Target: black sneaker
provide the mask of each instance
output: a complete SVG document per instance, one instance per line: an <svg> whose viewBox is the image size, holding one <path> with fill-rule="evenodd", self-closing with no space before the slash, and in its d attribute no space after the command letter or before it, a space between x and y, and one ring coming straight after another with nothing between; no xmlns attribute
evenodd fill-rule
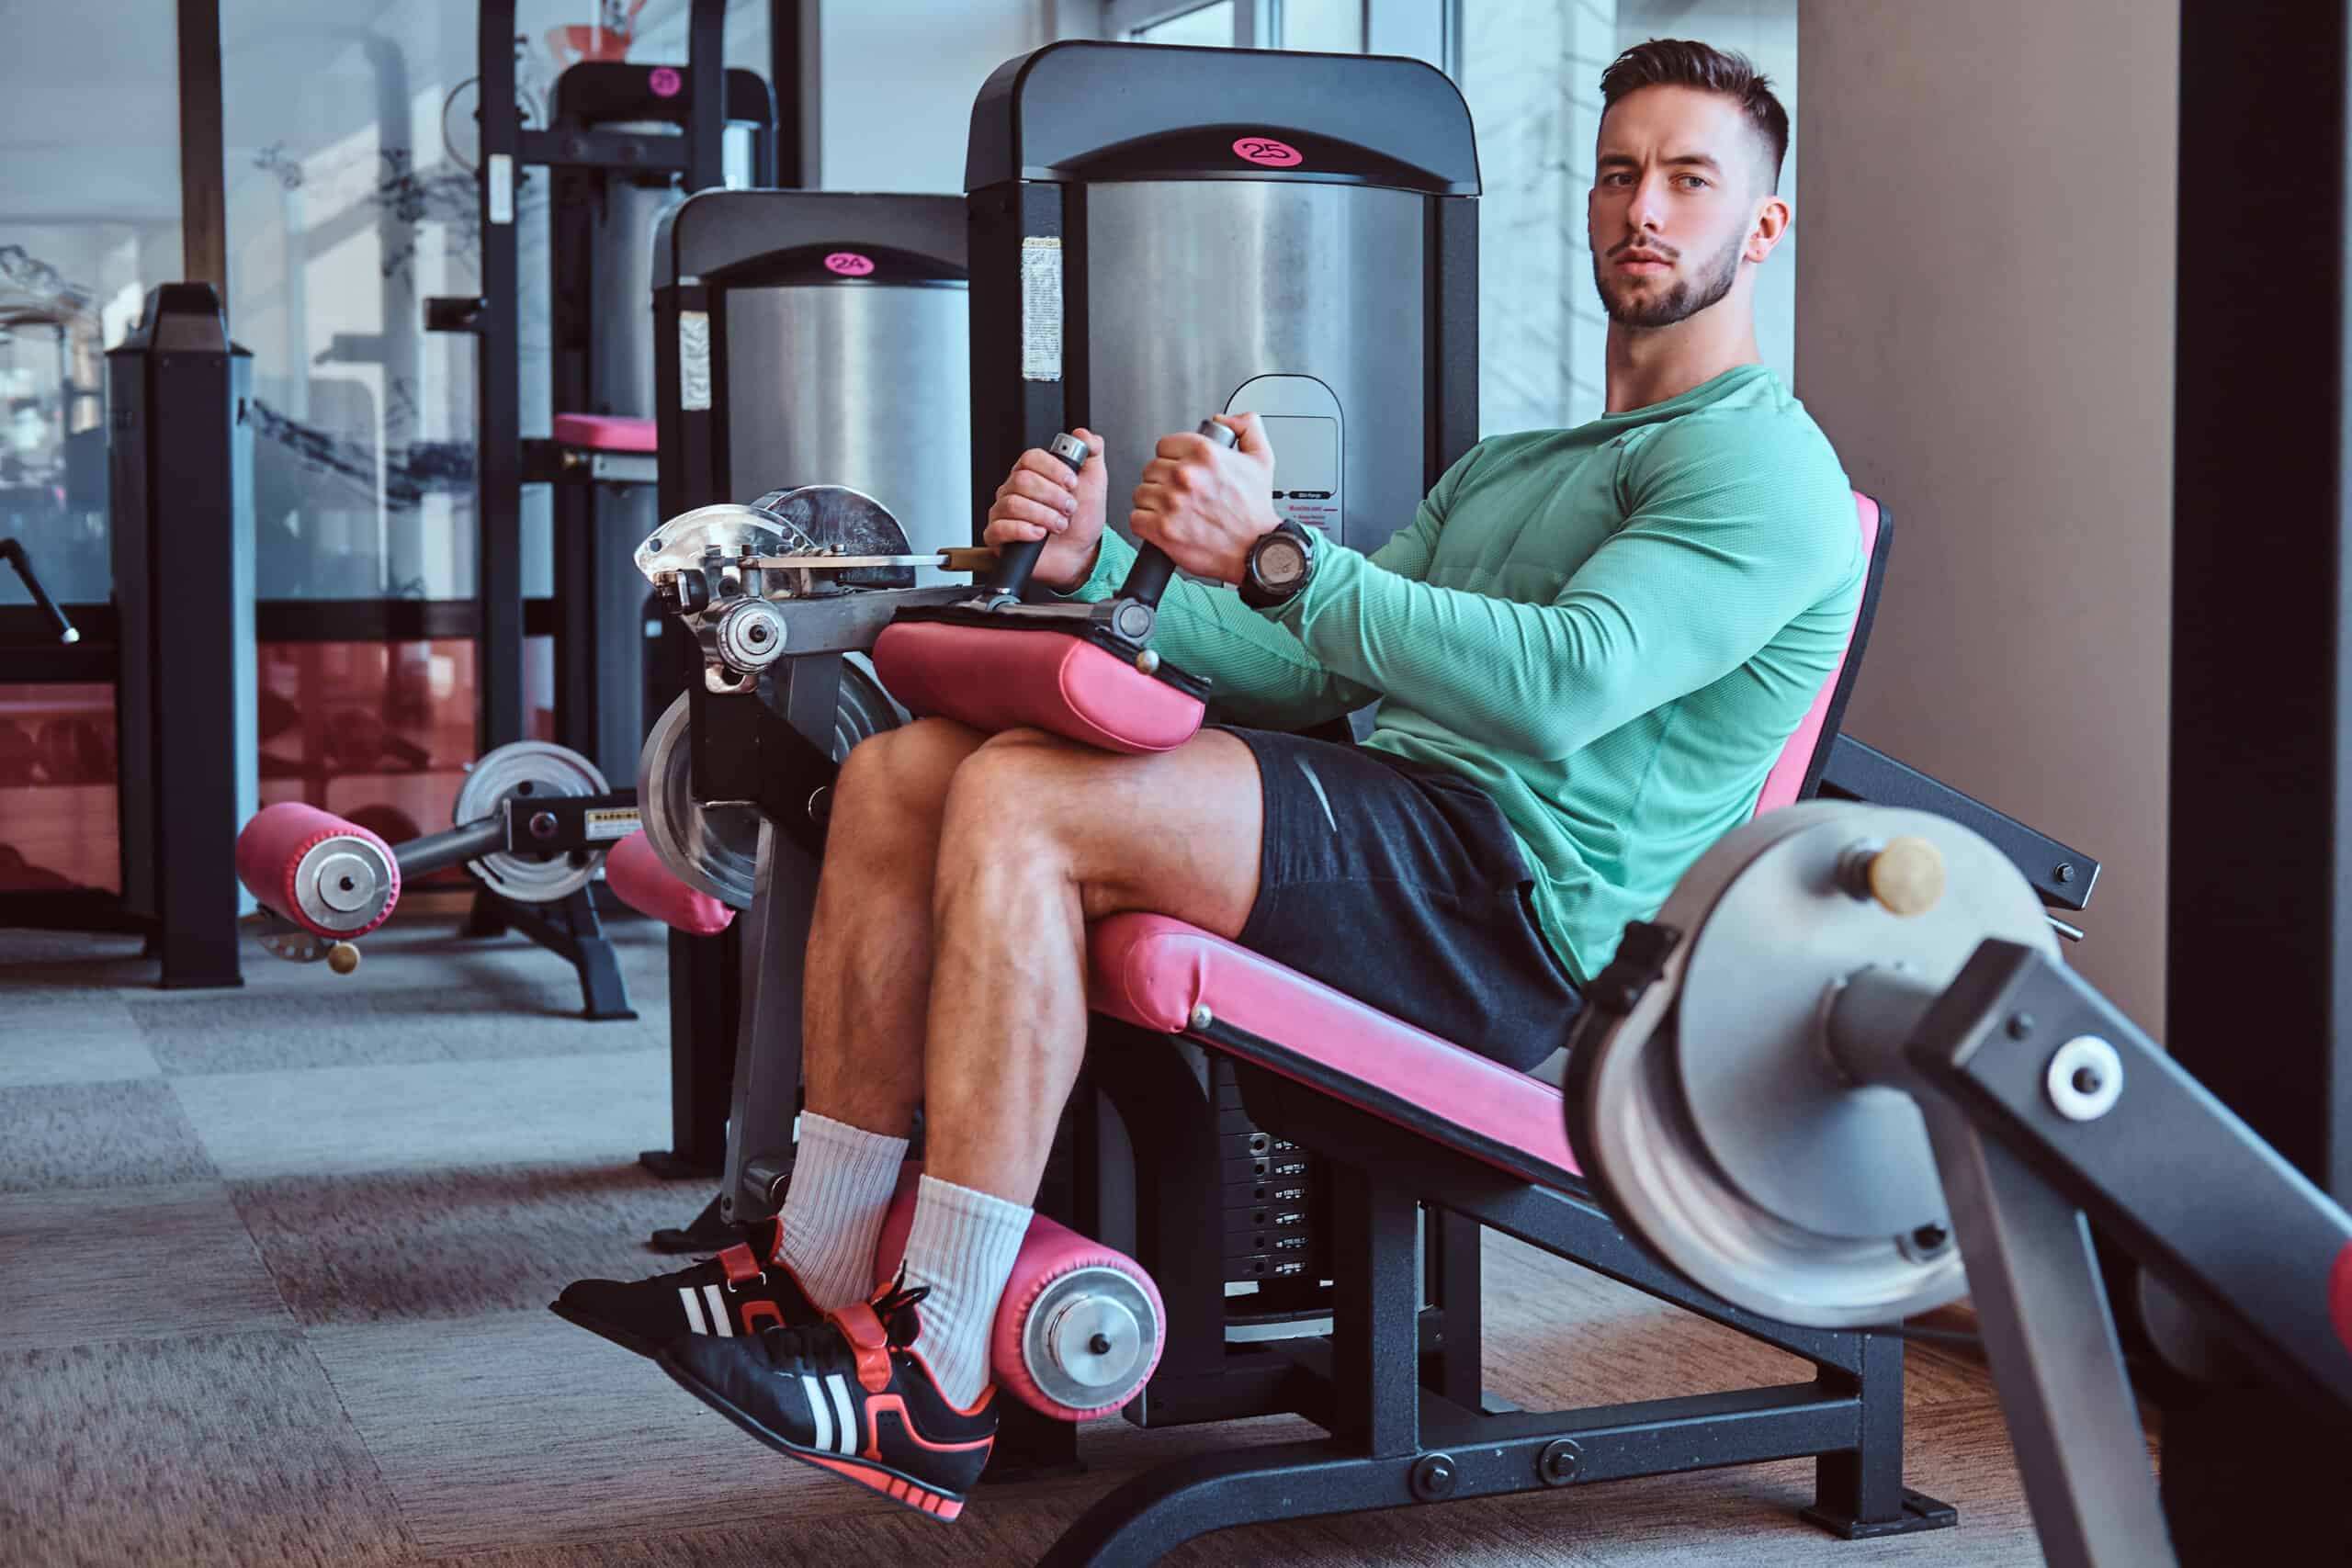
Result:
<svg viewBox="0 0 2352 1568"><path fill-rule="evenodd" d="M780 1224L773 1219L754 1233L752 1245L739 1244L689 1268L635 1281L583 1280L567 1286L549 1308L557 1315L649 1358L672 1340L706 1335L720 1341L755 1334L767 1327L797 1328L821 1322L824 1315L815 1307L791 1270L775 1254Z"/></svg>
<svg viewBox="0 0 2352 1568"><path fill-rule="evenodd" d="M954 1406L940 1391L927 1361L910 1348L921 1330L916 1306L928 1291L892 1288L870 1302L843 1308L815 1326L769 1330L749 1339L679 1338L669 1343L655 1359L682 1386L773 1449L858 1483L919 1512L952 1521L987 1463L998 1425L992 1383L968 1410Z"/></svg>

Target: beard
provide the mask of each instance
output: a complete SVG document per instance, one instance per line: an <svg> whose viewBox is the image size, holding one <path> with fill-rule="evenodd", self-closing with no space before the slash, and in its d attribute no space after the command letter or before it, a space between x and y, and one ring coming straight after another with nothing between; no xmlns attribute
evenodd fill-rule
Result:
<svg viewBox="0 0 2352 1568"><path fill-rule="evenodd" d="M1596 287L1610 320L1616 325L1637 329L1656 329L1670 326L1720 301L1729 291L1736 278L1745 236L1736 234L1717 255L1697 268L1697 278L1677 277L1671 288L1654 299L1642 299L1626 288L1612 288L1603 252L1594 251L1593 269Z"/></svg>

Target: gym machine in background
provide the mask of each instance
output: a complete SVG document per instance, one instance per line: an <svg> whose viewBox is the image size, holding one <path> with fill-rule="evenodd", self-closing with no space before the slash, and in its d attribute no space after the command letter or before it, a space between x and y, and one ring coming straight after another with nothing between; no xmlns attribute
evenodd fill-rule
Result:
<svg viewBox="0 0 2352 1568"><path fill-rule="evenodd" d="M590 60L569 67L554 85L550 127L526 130L516 97L514 0L484 0L478 15L481 294L425 301L426 327L477 336L478 731L485 758L504 758L517 782L568 795L605 795L612 778L632 784L642 731L643 591L628 556L652 525L655 469L649 273L655 221L687 191L775 177L775 106L766 85L754 73L722 69L724 0L693 0L684 66ZM589 1019L634 1017L590 888L568 889L555 899L515 896L533 881L480 876L468 934L517 931L575 964ZM516 187L535 166L548 173L553 415L548 437L523 436ZM552 484L556 746L525 750L522 491L527 483ZM459 828L496 805L495 793L460 802Z"/></svg>
<svg viewBox="0 0 2352 1568"><path fill-rule="evenodd" d="M235 833L258 803L258 702L254 623L250 355L230 341L218 297L209 283L175 283L150 291L139 321L107 358L110 513L116 616L122 911L145 925L164 987L239 986Z"/></svg>
<svg viewBox="0 0 2352 1568"><path fill-rule="evenodd" d="M890 554L969 544L971 389L964 203L953 197L707 190L668 210L658 226L652 282L662 516L822 481L853 487L894 516L914 519L911 540L891 526ZM732 1238L723 1203L749 1155L728 1135L729 1098L740 1107L759 1064L737 1060L743 956L739 931L670 934L673 1145L643 1156L648 1167L671 1177L729 1175L722 1191L688 1227L659 1233L655 1245L673 1250L718 1247ZM749 808L687 811L686 688L701 683L703 653L676 618L655 611L663 639L647 663L646 713L656 716L638 775L657 782L648 835L708 872L696 887L737 909L749 908L758 826ZM838 760L860 739L904 719L859 658L800 660L791 715ZM797 1105L797 1000L763 1025L789 1054L788 1083L758 1077L754 1120L779 1114L786 1140ZM808 547L861 550L872 545L854 509L809 508ZM815 894L815 856L784 844L776 873L801 937ZM797 998L800 948L792 942L782 988ZM915 580L941 583L945 574L924 567Z"/></svg>

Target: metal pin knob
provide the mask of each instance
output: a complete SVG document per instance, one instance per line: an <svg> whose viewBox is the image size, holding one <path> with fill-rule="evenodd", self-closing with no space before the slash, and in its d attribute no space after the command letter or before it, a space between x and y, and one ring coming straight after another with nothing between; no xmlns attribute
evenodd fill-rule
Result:
<svg viewBox="0 0 2352 1568"><path fill-rule="evenodd" d="M2123 1086L2123 1064L2112 1043L2094 1035L2080 1035L2067 1041L2052 1055L2045 1073L2045 1090L2054 1109L2069 1120L2085 1122L2101 1117L2119 1100Z"/></svg>
<svg viewBox="0 0 2352 1568"><path fill-rule="evenodd" d="M1931 840L1917 835L1901 835L1882 845L1864 843L1850 847L1839 860L1838 881L1853 897L1873 899L1894 915L1906 918L1927 913L1939 902L1945 890L1946 874L1942 853Z"/></svg>

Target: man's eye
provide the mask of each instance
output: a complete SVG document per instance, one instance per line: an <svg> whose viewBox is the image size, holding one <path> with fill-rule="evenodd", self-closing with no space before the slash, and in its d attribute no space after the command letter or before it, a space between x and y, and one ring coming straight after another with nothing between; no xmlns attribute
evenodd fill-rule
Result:
<svg viewBox="0 0 2352 1568"><path fill-rule="evenodd" d="M1705 188L1708 182L1702 177L1694 175L1687 175L1679 177L1686 183L1686 188L1694 189Z"/></svg>
<svg viewBox="0 0 2352 1568"><path fill-rule="evenodd" d="M1604 186L1615 186L1629 183L1630 176L1621 172L1613 172L1602 175L1600 182Z"/></svg>

